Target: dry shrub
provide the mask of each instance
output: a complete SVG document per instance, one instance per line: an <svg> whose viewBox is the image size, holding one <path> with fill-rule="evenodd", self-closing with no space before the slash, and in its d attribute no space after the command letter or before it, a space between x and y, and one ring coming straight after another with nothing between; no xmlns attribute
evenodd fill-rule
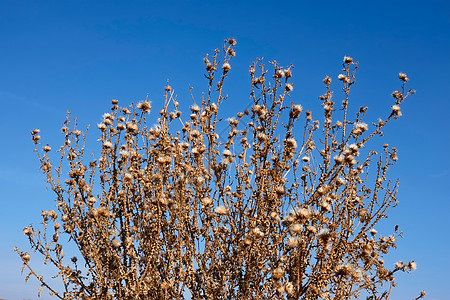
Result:
<svg viewBox="0 0 450 300"><path fill-rule="evenodd" d="M319 97L323 108L324 121L321 127L309 111L303 112L302 106L288 101L293 88L291 67L283 68L273 61L267 70L259 59L250 66L252 107L227 120L228 136L221 140L217 133L222 122L217 115L224 100L224 82L231 69L230 60L234 55L235 39L226 40L222 54L218 49L210 59L205 59L208 88L201 100L191 106L190 117L183 120L171 86L165 86L165 103L154 127L147 125L151 104L147 101L121 109L113 99L111 112L104 114L102 123L98 124L102 144L100 157L91 160L85 153L86 135L67 119L62 128L65 140L58 150L61 158L52 164L49 158L52 149L47 145L40 150L38 130L31 131L35 149L48 183L57 196L56 210L42 211L43 230L31 226L24 229L33 251L42 254L46 262L55 266L64 290L57 291L30 267L30 255L16 249L23 261L23 266L53 295L61 299L182 299L188 294L194 299L344 299L366 296L370 299L387 299L393 286L395 272L415 270L415 262L398 263L391 268L382 259L395 245L400 233L397 226L389 236L380 235L374 227L386 214L388 208L396 205L397 183L387 179L387 170L397 162L397 150L386 145L378 152L364 147L370 140L379 135L387 124L401 116L400 105L413 91L404 89L409 78L400 72L401 89L393 93L394 100L384 119L370 125L363 122L367 107L361 107L354 118L349 117L349 96L359 65L349 57L344 58L342 74L338 76L345 100L337 104L333 99L330 76L324 78L325 92ZM68 262L64 257L61 236L69 236L79 253ZM68 176L64 177L63 170L68 167Z"/></svg>

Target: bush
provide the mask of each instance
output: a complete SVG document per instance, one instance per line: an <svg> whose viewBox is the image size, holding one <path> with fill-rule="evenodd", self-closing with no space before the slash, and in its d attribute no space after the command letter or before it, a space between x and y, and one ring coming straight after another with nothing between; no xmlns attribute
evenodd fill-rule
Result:
<svg viewBox="0 0 450 300"><path fill-rule="evenodd" d="M413 91L404 89L409 78L400 72L401 89L393 93L394 101L385 118L370 126L363 122L367 107L362 107L352 120L348 114L350 92L359 65L349 57L344 57L342 74L338 76L345 98L341 105L333 100L330 76L324 78L325 92L320 98L325 121L321 127L300 104L288 103L293 88L291 67L281 68L275 61L267 71L258 59L250 68L252 107L227 120L228 136L221 140L217 133L223 122L218 115L224 96L224 82L231 70L230 61L234 55L235 39L225 41L222 58L219 50L205 60L208 90L199 102L190 106L191 115L183 120L172 87L165 86L165 103L155 126L148 126L151 104L146 101L120 109L117 100L112 100L111 112L103 115L103 122L99 124L102 146L98 159L89 160L85 150L86 135L67 119L62 128L64 139L56 169L49 158L52 148L47 145L40 150L39 129L31 132L37 154L47 181L57 197L56 210L42 211L43 229L24 227L33 251L43 255L45 261L56 266L64 291L59 291L31 268L29 254L15 249L21 257L25 268L53 295L61 299L184 299L189 293L193 299L339 299L366 297L370 299L387 299L393 286L395 272L415 270L415 262L399 262L391 268L384 264L383 258L395 245L400 233L397 226L390 236L381 236L374 227L386 215L388 208L396 205L397 183L387 179L387 170L397 162L397 150L386 145L379 152L362 147L382 132L387 124L401 116L400 105ZM69 236L79 255L68 261L64 258L62 236ZM68 179L62 175L68 167Z"/></svg>

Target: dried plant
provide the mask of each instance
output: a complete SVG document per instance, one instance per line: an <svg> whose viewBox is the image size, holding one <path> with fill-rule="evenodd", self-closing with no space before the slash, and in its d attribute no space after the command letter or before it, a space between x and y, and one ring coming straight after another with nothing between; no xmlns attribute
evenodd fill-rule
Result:
<svg viewBox="0 0 450 300"><path fill-rule="evenodd" d="M363 122L367 107L361 107L353 119L349 112L349 97L359 65L349 57L344 57L342 74L338 76L344 97L342 103L333 101L330 76L324 78L325 92L319 97L323 108L324 121L321 127L308 110L304 113L301 105L290 102L292 67L283 68L273 61L267 70L259 59L250 66L252 107L227 120L228 136L222 139L217 134L224 125L218 111L225 100L224 83L231 69L230 61L234 55L235 39L225 41L224 48L205 60L208 88L197 105L194 98L189 118L183 120L171 86L165 86L165 103L155 126L149 126L150 102L146 101L120 109L117 100L112 100L111 112L103 115L103 121L98 125L101 135L101 153L87 158L85 148L86 136L68 116L63 125L64 143L57 151L60 157L56 167L50 160L51 146L40 148L39 129L31 132L37 154L48 183L56 195L56 210L42 211L42 230L31 226L23 228L33 251L43 255L45 262L56 267L56 277L61 279L63 291L57 291L46 278L36 273L30 264L30 254L16 249L29 273L55 296L61 299L214 299L344 299L352 298L387 299L395 283L394 276L397 271L412 271L417 267L414 261L386 266L382 258L394 247L400 235L397 225L389 236L380 235L374 227L386 216L388 208L397 205L397 183L387 179L387 170L397 162L397 150L385 144L379 153L364 146L383 131L387 124L401 116L400 105L414 91L405 89L408 78L400 72L401 88L393 93L394 101L385 118L369 125ZM63 256L63 236L68 237L79 253L69 261Z"/></svg>

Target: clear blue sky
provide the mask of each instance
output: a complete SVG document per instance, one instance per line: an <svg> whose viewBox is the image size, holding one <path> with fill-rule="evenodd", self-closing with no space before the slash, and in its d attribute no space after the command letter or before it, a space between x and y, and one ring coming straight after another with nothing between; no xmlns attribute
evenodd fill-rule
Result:
<svg viewBox="0 0 450 300"><path fill-rule="evenodd" d="M391 299L412 299L423 289L429 293L426 299L450 299L449 217L450 199L447 187L450 179L449 86L450 4L446 1L315 1L239 1L121 1L2 1L0 12L0 101L3 113L0 119L0 197L2 212L0 223L0 298L15 299L35 299L38 286L33 279L26 286L20 272L20 262L12 250L14 244L28 250L22 228L31 222L38 223L41 209L52 209L54 197L46 188L34 154L29 132L36 127L40 128L43 142L57 145L60 140L59 129L67 110L78 116L81 127L96 124L108 109L111 98L117 98L122 105L145 98L147 92L155 107L161 104L163 88L168 78L178 94L181 105L190 105L188 85L192 85L197 96L206 88L202 58L229 37L237 38L237 57L233 60L229 88L230 99L226 107L230 114L248 103L248 66L257 56L286 65L294 63L294 100L307 108L317 109L317 97L323 92L321 80L326 73L336 79L344 55L350 55L360 62L360 69L352 100L355 106L369 105L368 117L375 122L392 104L391 92L399 87L398 72L405 72L417 93L402 105L403 116L387 130L383 140L399 149L399 164L392 169L391 178L400 178L399 206L391 210L388 224L399 224L405 233L396 250L392 252L390 260L416 260L419 269L411 274L400 274Z"/></svg>

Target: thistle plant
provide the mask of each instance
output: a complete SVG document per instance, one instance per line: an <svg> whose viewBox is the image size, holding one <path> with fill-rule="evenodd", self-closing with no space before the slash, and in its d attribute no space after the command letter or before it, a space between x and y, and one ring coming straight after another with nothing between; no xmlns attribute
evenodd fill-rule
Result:
<svg viewBox="0 0 450 300"><path fill-rule="evenodd" d="M16 248L30 277L35 277L50 294L60 299L217 299L345 299L365 297L369 299L387 299L395 283L395 273L415 270L417 264L413 261L387 266L383 259L395 245L401 234L397 225L387 236L377 232L377 225L397 203L398 182L389 180L388 169L398 161L397 149L386 144L379 149L363 148L380 135L388 124L401 116L400 104L415 91L406 89L407 75L399 73L400 89L394 92L392 106L386 109L384 118L369 125L363 121L368 107L361 107L355 115L350 115L350 91L355 84L358 63L346 56L336 85L342 90L343 102L335 102L330 76L324 78L324 92L320 96L322 125L298 103L291 101L293 66L281 67L274 61L267 67L258 59L250 67L251 107L224 121L218 114L224 101L234 101L226 96L226 80L231 72L236 40L225 40L224 49L204 58L208 88L200 99L193 98L189 116L185 118L171 86L165 85L164 108L155 114L148 100L121 108L117 99L112 101L111 110L98 125L101 147L99 153L88 155L86 148L86 135L68 115L62 127L63 142L56 152L48 145L41 147L39 129L31 132L38 158L47 183L56 196L56 209L42 212L42 226L23 228L33 252L42 255L47 264L56 267L55 275L62 283L60 291L33 269L31 255ZM69 243L76 248L76 256L64 257L63 250ZM226 137L219 137L218 131L225 126L228 130Z"/></svg>

